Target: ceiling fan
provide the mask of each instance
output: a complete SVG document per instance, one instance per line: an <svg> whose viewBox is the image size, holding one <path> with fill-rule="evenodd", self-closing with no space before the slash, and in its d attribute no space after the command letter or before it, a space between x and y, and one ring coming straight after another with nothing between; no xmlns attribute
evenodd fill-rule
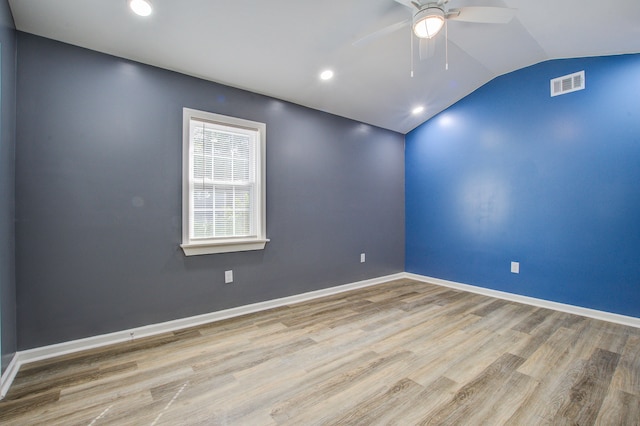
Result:
<svg viewBox="0 0 640 426"><path fill-rule="evenodd" d="M477 23L500 24L508 23L515 15L515 9L501 7L475 6L447 9L445 7L449 0L443 0L420 2L416 0L393 0L396 2L413 10L413 17L391 25L367 35L355 41L353 46L361 46L369 43L379 38L392 33L411 24L413 34L420 39L421 45L420 51L422 56L424 42L434 39L448 20Z"/></svg>

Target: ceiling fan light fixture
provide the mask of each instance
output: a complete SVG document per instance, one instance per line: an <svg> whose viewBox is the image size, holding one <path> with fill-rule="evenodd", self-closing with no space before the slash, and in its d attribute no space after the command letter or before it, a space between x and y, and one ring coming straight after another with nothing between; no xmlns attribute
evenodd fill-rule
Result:
<svg viewBox="0 0 640 426"><path fill-rule="evenodd" d="M152 6L150 0L128 0L129 6L133 12L140 16L144 17L149 16L152 12Z"/></svg>
<svg viewBox="0 0 640 426"><path fill-rule="evenodd" d="M429 6L420 10L414 15L413 22L413 29L414 33L417 37L431 39L440 31L444 24L445 20L445 15L442 8L433 6Z"/></svg>
<svg viewBox="0 0 640 426"><path fill-rule="evenodd" d="M334 74L334 73L332 70L328 69L320 73L320 79L323 80L329 80L333 78Z"/></svg>

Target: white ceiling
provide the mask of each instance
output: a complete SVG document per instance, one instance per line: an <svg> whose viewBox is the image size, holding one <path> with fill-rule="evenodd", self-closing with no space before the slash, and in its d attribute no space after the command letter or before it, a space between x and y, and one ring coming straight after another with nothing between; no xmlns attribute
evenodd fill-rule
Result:
<svg viewBox="0 0 640 426"><path fill-rule="evenodd" d="M508 24L478 24L450 21L448 28L448 56L449 70L445 70L444 32L439 35L435 54L429 59L419 60L415 46L415 77L410 77L411 64L410 31L407 27L361 46L354 46L353 42L381 28L410 17L411 10L391 0L153 0L154 12L148 19L131 14L125 0L9 0L17 29L34 34L256 92L396 131L405 133L499 75L549 59L640 52L640 0L450 0L448 8L468 6L504 6L517 9L516 17ZM325 68L335 69L335 78L327 83L318 79L319 72ZM421 115L412 116L411 108L423 104L426 109Z"/></svg>

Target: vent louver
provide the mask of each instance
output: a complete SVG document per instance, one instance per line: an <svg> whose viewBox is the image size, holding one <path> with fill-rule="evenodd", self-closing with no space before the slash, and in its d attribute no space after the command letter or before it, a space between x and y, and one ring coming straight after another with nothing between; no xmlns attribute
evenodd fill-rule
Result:
<svg viewBox="0 0 640 426"><path fill-rule="evenodd" d="M550 83L551 93L551 97L564 94L584 89L585 87L585 72L581 71L572 74L552 79Z"/></svg>

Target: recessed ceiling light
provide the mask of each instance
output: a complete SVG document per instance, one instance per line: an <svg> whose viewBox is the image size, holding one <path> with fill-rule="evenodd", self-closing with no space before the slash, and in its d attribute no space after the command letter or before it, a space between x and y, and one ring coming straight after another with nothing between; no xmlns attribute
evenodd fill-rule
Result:
<svg viewBox="0 0 640 426"><path fill-rule="evenodd" d="M152 8L151 4L149 0L128 0L129 6L133 12L140 16L149 16L152 12Z"/></svg>
<svg viewBox="0 0 640 426"><path fill-rule="evenodd" d="M422 106L417 106L412 110L412 114L416 115L421 113L423 112L425 108Z"/></svg>
<svg viewBox="0 0 640 426"><path fill-rule="evenodd" d="M331 70L325 70L320 74L320 78L323 80L329 80L334 77L334 72Z"/></svg>

